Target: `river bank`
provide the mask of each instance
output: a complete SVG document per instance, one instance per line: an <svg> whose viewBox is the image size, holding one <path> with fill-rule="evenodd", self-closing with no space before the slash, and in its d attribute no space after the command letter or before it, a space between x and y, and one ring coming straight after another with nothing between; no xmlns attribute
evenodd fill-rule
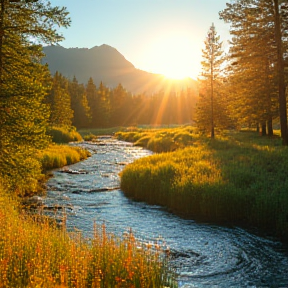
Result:
<svg viewBox="0 0 288 288"><path fill-rule="evenodd" d="M149 205L144 202L136 202L124 196L123 192L119 189L120 183L119 174L127 164L132 163L137 159L151 158L152 152L127 142L119 141L113 138L104 137L98 140L76 144L91 151L91 157L84 161L72 165L68 168L76 173L63 173L62 169L53 171L54 177L50 178L47 184L47 193L46 204L52 206L56 204L68 208L66 223L68 230L74 231L74 228L81 230L86 237L93 237L93 220L97 223L104 223L108 232L120 237L132 230L135 237L139 241L153 247L169 248L170 252L169 263L176 270L179 287L273 287L284 287L288 285L286 274L288 267L288 252L284 245L272 238L259 237L255 234L235 226L220 226L209 223L200 223L196 221L178 217L159 205Z"/></svg>
<svg viewBox="0 0 288 288"><path fill-rule="evenodd" d="M256 227L268 235L278 237L286 242L288 238L288 183L286 175L288 168L288 149L280 145L280 139L266 139L253 132L230 132L216 139L212 140L202 136L190 127L184 127L175 129L137 130L117 133L117 137L151 149L157 152L165 152L146 158L138 160L124 169L121 175L121 188L127 196L136 200L164 206L174 213L192 219L197 219L214 223L227 223L244 227Z"/></svg>
<svg viewBox="0 0 288 288"><path fill-rule="evenodd" d="M90 219L93 230L92 236L88 238L84 237L79 229L66 230L67 211L61 214L62 222L60 228L56 221L50 221L56 214L57 208L55 204L52 215L45 214L45 207L36 205L36 214L27 213L21 209L18 199L12 199L0 181L0 287L107 287L177 287L166 260L161 253L150 250L136 239L132 232L120 237L107 231L105 224L94 222ZM80 162L70 156L78 151L87 155L91 155L88 150L78 147L51 146L49 150L44 151L42 156L49 165L44 167L54 168L58 166Z"/></svg>

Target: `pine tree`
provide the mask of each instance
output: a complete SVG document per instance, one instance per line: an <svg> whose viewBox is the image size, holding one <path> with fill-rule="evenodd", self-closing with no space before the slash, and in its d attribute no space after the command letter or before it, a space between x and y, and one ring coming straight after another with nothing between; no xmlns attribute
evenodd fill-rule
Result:
<svg viewBox="0 0 288 288"><path fill-rule="evenodd" d="M71 105L72 109L74 112L74 116L72 124L78 128L85 128L90 126L91 118L90 108L88 102L86 94L86 90L83 84L79 84L75 76L74 76L73 80L69 84L68 89L70 94L71 100Z"/></svg>
<svg viewBox="0 0 288 288"><path fill-rule="evenodd" d="M200 84L199 97L197 108L196 123L199 128L206 131L210 130L211 138L215 138L215 127L220 128L230 124L227 121L228 116L224 113L223 101L221 91L222 80L221 78L220 69L224 59L222 47L222 42L220 42L220 36L217 35L214 24L212 24L207 35L207 38L205 42L205 47L202 51L202 57L203 61L201 62L202 68L202 73L199 79Z"/></svg>
<svg viewBox="0 0 288 288"><path fill-rule="evenodd" d="M262 134L266 135L266 124L268 127L268 134L273 135L272 121L278 116L279 101L277 100L278 94L277 84L278 79L277 66L277 51L275 33L275 14L273 0L252 0L248 1L238 0L231 4L227 4L227 8L220 12L220 17L230 24L230 32L232 36L230 54L232 65L230 67L233 73L230 72L231 76L229 80L235 91L231 90L236 100L234 103L234 109L237 114L239 119L243 119L245 124L251 124L255 126L259 124L262 126Z"/></svg>
<svg viewBox="0 0 288 288"><path fill-rule="evenodd" d="M68 89L68 80L62 74L57 71L53 77L53 81L52 88L48 96L46 101L50 104L50 122L51 126L64 126L68 127L72 125L72 121L74 112L71 107L71 98Z"/></svg>
<svg viewBox="0 0 288 288"><path fill-rule="evenodd" d="M39 64L42 56L42 46L36 43L55 43L62 38L55 29L54 25L67 26L69 22L65 8L51 7L47 1L40 1L27 3L23 1L14 2L6 0L0 0L0 136L0 177L10 189L16 191L20 194L36 191L38 181L41 176L41 167L36 157L38 149L45 147L48 143L48 138L46 134L46 127L49 116L47 107L43 102L48 92L50 79L48 68Z"/></svg>
<svg viewBox="0 0 288 288"><path fill-rule="evenodd" d="M119 126L126 125L127 117L127 113L129 113L127 110L127 99L128 93L120 83L116 88L111 91L111 102L110 100L111 106L111 125L114 126Z"/></svg>
<svg viewBox="0 0 288 288"><path fill-rule="evenodd" d="M105 127L109 126L111 115L111 104L110 102L111 98L110 91L101 81L97 91L98 95L98 102L99 104L97 108L97 119L96 123L97 127Z"/></svg>
<svg viewBox="0 0 288 288"><path fill-rule="evenodd" d="M97 109L100 104L98 100L97 93L97 88L93 81L94 80L90 77L86 86L86 92L88 104L89 108L90 106L91 119L90 123L90 127L96 127L95 122L96 124L97 118L97 113L98 113Z"/></svg>

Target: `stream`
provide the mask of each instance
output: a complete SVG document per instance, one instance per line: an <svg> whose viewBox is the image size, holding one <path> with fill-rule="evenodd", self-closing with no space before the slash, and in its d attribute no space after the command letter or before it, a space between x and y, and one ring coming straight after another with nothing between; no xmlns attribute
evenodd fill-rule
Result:
<svg viewBox="0 0 288 288"><path fill-rule="evenodd" d="M179 287L288 287L288 248L284 244L269 238L264 238L250 233L243 229L236 227L226 227L196 222L192 220L183 219L168 212L162 207L133 201L125 197L119 188L120 182L119 174L125 165L134 161L138 158L147 156L152 154L152 152L112 138L103 136L96 142L86 142L73 144L89 150L93 155L86 160L62 169L53 171L54 176L47 182L47 195L44 200L47 207L66 207L67 215L67 229L80 229L86 237L92 237L94 221L100 224L105 223L108 231L120 236L131 228L137 238L150 242L156 241L168 246L171 251L171 265L177 270Z"/></svg>

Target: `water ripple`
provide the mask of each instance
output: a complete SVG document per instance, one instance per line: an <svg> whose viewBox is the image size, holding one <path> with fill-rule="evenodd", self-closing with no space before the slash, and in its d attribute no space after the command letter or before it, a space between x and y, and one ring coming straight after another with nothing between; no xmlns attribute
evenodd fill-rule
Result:
<svg viewBox="0 0 288 288"><path fill-rule="evenodd" d="M137 238L147 242L160 243L171 248L170 263L178 273L179 287L185 288L196 287L288 287L288 250L279 242L259 237L239 228L232 228L206 224L180 218L169 213L163 207L147 205L141 202L134 202L124 197L122 191L118 189L120 185L119 173L127 163L131 163L138 158L148 156L151 152L124 142L106 138L97 143L87 142L80 144L92 152L92 157L82 162L69 166L69 169L76 173L62 173L58 171L54 171L54 177L49 180L46 205L57 205L69 208L67 223L68 229L80 228L87 237L92 236L93 220L100 224L105 223L108 231L121 235L131 228Z"/></svg>

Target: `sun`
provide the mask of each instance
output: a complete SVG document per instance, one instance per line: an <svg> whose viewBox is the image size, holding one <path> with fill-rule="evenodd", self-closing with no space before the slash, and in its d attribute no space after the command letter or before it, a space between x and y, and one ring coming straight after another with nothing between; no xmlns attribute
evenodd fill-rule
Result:
<svg viewBox="0 0 288 288"><path fill-rule="evenodd" d="M167 32L162 34L154 39L147 48L148 55L146 59L149 61L150 71L156 73L162 74L168 78L177 79L181 79L189 77L196 79L200 68L200 60L201 48L197 49L194 45L191 35L183 33L171 32Z"/></svg>

